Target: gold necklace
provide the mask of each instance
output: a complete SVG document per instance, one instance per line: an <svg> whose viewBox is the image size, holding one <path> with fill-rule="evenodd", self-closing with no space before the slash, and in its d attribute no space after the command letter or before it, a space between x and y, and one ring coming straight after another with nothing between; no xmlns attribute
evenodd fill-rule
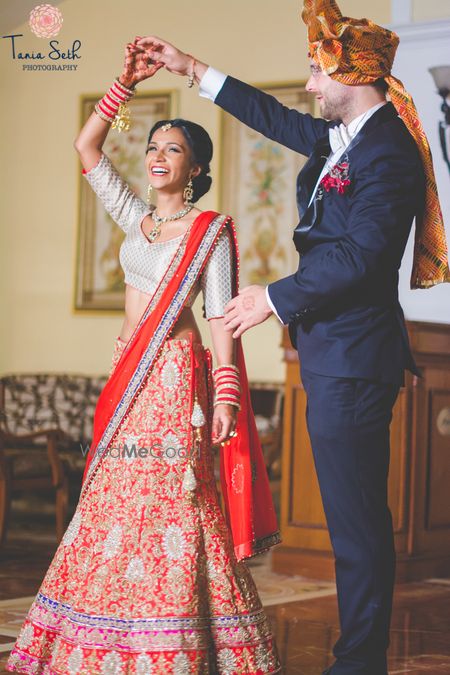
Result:
<svg viewBox="0 0 450 675"><path fill-rule="evenodd" d="M189 203L186 207L171 216L162 217L158 215L156 209L153 210L150 215L155 224L147 236L148 240L152 243L157 239L161 232L161 225L167 222L172 221L183 218L186 215L193 209L194 205Z"/></svg>

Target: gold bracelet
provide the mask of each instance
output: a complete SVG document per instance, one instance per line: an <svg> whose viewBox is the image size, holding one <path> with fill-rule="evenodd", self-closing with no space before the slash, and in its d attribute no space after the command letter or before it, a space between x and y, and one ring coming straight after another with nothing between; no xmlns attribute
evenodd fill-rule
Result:
<svg viewBox="0 0 450 675"><path fill-rule="evenodd" d="M188 78L187 87L192 88L194 84L195 78L195 70L196 60L192 55L188 54L187 54L192 60L192 71L189 75Z"/></svg>

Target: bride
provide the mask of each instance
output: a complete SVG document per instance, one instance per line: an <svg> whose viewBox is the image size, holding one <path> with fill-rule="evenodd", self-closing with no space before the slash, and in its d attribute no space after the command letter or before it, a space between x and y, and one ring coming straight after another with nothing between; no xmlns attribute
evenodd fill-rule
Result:
<svg viewBox="0 0 450 675"><path fill-rule="evenodd" d="M250 402L242 345L223 326L224 307L237 292L238 255L234 225L229 217L193 206L209 190L212 143L203 127L183 119L161 120L150 129L144 165L157 206L148 205L134 194L101 149L112 125L123 125L126 102L133 96L136 83L154 75L159 66L149 64L136 44L128 44L123 72L96 106L75 142L87 180L125 236L119 255L126 282L124 323L114 345L110 375L97 403L92 441L78 506L31 607L7 663L7 670L28 673L135 674L280 673L275 641L245 560L279 542L276 520ZM204 314L210 328L215 361L203 344L191 307L199 292L203 294ZM221 444L221 477L226 519L220 510L213 468L212 444Z"/></svg>

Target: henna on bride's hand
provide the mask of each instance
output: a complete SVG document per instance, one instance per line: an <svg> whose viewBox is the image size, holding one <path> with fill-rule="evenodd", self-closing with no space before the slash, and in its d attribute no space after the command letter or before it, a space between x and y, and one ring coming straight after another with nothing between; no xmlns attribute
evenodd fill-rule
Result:
<svg viewBox="0 0 450 675"><path fill-rule="evenodd" d="M250 310L255 308L255 300L254 296L250 295L246 296L244 296L242 304L243 304L243 308L247 310Z"/></svg>
<svg viewBox="0 0 450 675"><path fill-rule="evenodd" d="M125 58L123 70L121 76L121 80L124 86L132 87L143 80L153 76L164 64L160 64L149 57L147 50L133 43L127 43L125 51Z"/></svg>

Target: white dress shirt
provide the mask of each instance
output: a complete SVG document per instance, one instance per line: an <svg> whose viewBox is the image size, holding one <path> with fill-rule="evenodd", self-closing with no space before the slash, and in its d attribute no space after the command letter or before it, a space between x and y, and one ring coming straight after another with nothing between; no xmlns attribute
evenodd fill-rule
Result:
<svg viewBox="0 0 450 675"><path fill-rule="evenodd" d="M199 83L199 95L214 102L224 83L227 77L226 75L210 66L205 73Z"/></svg>
<svg viewBox="0 0 450 675"><path fill-rule="evenodd" d="M329 130L331 150L330 154L319 176L309 202L308 206L312 203L318 187L322 179L328 172L330 168L336 164L347 148L353 139L359 132L370 117L379 109L386 104L386 101L382 101L355 118L346 126L341 124ZM221 89L227 77L226 75L211 67L209 67L199 84L199 95L208 99L214 101ZM271 309L278 319L283 323L277 312L275 307L272 302L269 294L268 287L265 288L267 302Z"/></svg>

